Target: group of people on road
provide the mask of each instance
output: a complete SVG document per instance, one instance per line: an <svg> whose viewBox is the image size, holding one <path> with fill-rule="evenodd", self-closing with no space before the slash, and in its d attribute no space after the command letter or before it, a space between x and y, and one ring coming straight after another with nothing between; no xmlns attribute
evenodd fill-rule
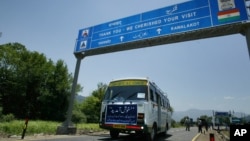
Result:
<svg viewBox="0 0 250 141"><path fill-rule="evenodd" d="M197 121L198 131L199 133L204 133L205 135L205 131L208 132L208 124L206 120L202 119L198 119ZM203 132L202 132L202 128L204 125L205 129Z"/></svg>
<svg viewBox="0 0 250 141"><path fill-rule="evenodd" d="M208 127L209 129L207 121L203 119L197 119L198 133L204 133L205 135L205 132L208 132ZM186 131L190 131L190 128L191 122L189 118L190 117L187 117L184 122L186 129ZM204 129L206 130L202 131L202 127L206 128Z"/></svg>

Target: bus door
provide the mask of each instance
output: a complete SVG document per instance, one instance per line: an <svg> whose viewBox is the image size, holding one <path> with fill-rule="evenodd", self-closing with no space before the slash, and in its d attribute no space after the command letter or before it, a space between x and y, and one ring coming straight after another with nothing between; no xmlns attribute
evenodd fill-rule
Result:
<svg viewBox="0 0 250 141"><path fill-rule="evenodd" d="M150 123L152 123L157 120L158 120L157 116L158 116L157 110L158 112L157 103L157 97L155 91L155 90L152 86L150 89L150 104L151 102L150 107L151 114L149 115L152 115L148 117L150 117Z"/></svg>
<svg viewBox="0 0 250 141"><path fill-rule="evenodd" d="M157 122L158 126L158 130L160 128L162 123L161 122L161 98L159 94L157 93L156 92L157 100L157 106L158 104L157 109L158 121Z"/></svg>

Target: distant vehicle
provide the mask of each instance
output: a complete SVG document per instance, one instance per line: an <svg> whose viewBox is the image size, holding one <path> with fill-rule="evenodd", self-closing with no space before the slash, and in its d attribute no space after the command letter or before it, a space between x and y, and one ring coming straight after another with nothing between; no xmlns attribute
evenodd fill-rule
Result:
<svg viewBox="0 0 250 141"><path fill-rule="evenodd" d="M101 108L100 117L100 127L106 129L110 130L110 134L111 138L117 138L119 135L119 133L128 133L126 134L134 133L142 135L146 135L147 139L154 140L156 134L161 133L166 134L171 125L171 117L170 104L169 100L162 90L159 89L155 83L150 81L146 78L127 78L125 79L121 79L115 80L110 82L108 87L105 93Z"/></svg>
<svg viewBox="0 0 250 141"><path fill-rule="evenodd" d="M233 117L232 118L231 124L238 125L242 124L242 119L241 118Z"/></svg>

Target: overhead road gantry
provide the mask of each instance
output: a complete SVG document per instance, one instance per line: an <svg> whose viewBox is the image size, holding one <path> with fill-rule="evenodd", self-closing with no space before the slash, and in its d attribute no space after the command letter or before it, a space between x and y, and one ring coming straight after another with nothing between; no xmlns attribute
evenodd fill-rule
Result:
<svg viewBox="0 0 250 141"><path fill-rule="evenodd" d="M159 45L175 43L194 40L216 37L235 34L239 34L239 33L245 36L247 33L247 31L250 26L250 22L246 21L243 22L235 23L214 27L203 29L196 30L185 32L174 34L151 38L137 41L114 45L109 46L105 47L88 50L81 52L75 52L73 53L77 56L90 56L114 52L127 50L136 49L147 47L153 47Z"/></svg>
<svg viewBox="0 0 250 141"><path fill-rule="evenodd" d="M134 15L94 26L85 28L79 30L74 50L74 54L77 59L74 77L66 120L62 126L58 127L57 133L60 134L71 133L75 130L71 121L72 111L78 77L81 61L84 57L89 56L120 51L143 48L146 47L153 47L159 45L175 43L208 38L236 34L241 34L246 36L246 39L249 53L250 55L250 25L247 0L190 0L185 2Z"/></svg>

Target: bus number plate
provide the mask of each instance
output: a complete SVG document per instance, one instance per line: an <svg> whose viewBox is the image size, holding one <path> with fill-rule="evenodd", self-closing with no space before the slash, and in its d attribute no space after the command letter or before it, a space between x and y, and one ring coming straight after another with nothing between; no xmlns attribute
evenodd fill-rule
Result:
<svg viewBox="0 0 250 141"><path fill-rule="evenodd" d="M113 127L114 128L122 129L126 129L126 125L118 124L114 124Z"/></svg>

